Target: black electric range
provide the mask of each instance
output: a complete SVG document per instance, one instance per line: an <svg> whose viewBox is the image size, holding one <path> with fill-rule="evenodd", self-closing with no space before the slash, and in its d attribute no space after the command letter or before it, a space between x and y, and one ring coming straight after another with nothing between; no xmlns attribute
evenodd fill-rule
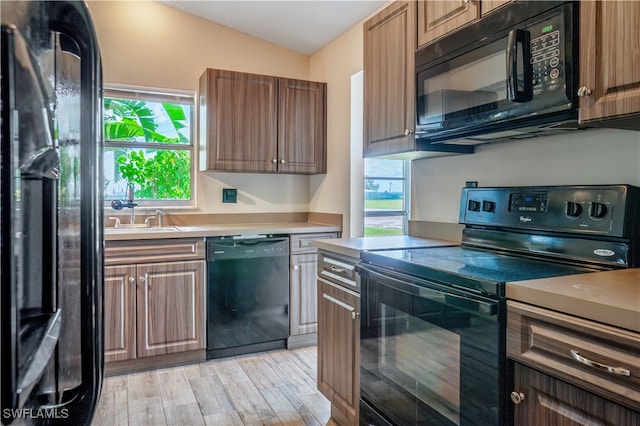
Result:
<svg viewBox="0 0 640 426"><path fill-rule="evenodd" d="M466 188L462 191L459 222L465 225L460 246L417 248L363 252L358 270L361 277L361 424L507 425L512 423L508 389L512 383L511 371L506 358L506 311L505 288L511 282L592 272L640 265L640 223L632 219L640 207L640 188L627 185L599 186Z"/></svg>

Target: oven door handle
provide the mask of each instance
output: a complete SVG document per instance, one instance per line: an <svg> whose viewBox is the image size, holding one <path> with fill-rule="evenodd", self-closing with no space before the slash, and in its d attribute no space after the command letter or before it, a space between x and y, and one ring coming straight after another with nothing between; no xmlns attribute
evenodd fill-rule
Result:
<svg viewBox="0 0 640 426"><path fill-rule="evenodd" d="M388 271L377 271L368 265L358 267L361 276L370 278L378 283L394 290L400 291L411 294L424 299L428 299L441 304L457 308L487 316L494 316L498 314L498 302L486 299L481 296L473 294L463 294L451 290L444 285L411 277L405 277L399 274Z"/></svg>

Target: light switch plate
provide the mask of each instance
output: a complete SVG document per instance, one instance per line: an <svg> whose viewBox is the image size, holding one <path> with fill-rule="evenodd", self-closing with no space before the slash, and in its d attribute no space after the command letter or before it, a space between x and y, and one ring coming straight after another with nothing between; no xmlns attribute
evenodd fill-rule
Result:
<svg viewBox="0 0 640 426"><path fill-rule="evenodd" d="M222 202L225 203L237 203L237 189L233 188L223 188L222 197Z"/></svg>

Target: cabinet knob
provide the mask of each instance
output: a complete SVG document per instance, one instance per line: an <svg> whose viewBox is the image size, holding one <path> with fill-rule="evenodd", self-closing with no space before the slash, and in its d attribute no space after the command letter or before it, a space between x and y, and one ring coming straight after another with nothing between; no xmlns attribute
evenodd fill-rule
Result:
<svg viewBox="0 0 640 426"><path fill-rule="evenodd" d="M360 313L353 311L352 311L351 315L354 320L360 317Z"/></svg>
<svg viewBox="0 0 640 426"><path fill-rule="evenodd" d="M298 270L299 266L297 265L293 265L293 269L296 270Z"/></svg>
<svg viewBox="0 0 640 426"><path fill-rule="evenodd" d="M280 162L282 163L280 164L285 164L285 160L283 159L282 158Z"/></svg>
<svg viewBox="0 0 640 426"><path fill-rule="evenodd" d="M128 282L132 284L135 283L135 278L133 277L129 277L128 280Z"/></svg>
<svg viewBox="0 0 640 426"><path fill-rule="evenodd" d="M520 392L513 391L512 393L511 391L510 397L513 403L517 405L518 404L525 400L525 394Z"/></svg>
<svg viewBox="0 0 640 426"><path fill-rule="evenodd" d="M273 158L272 161L272 163L277 163L277 159L275 158Z"/></svg>
<svg viewBox="0 0 640 426"><path fill-rule="evenodd" d="M412 135L414 133L413 130L405 129L404 134L405 136Z"/></svg>
<svg viewBox="0 0 640 426"><path fill-rule="evenodd" d="M138 279L142 282L146 282L146 277L142 276Z"/></svg>
<svg viewBox="0 0 640 426"><path fill-rule="evenodd" d="M578 89L577 94L580 97L585 97L590 95L592 90L585 86L582 86Z"/></svg>

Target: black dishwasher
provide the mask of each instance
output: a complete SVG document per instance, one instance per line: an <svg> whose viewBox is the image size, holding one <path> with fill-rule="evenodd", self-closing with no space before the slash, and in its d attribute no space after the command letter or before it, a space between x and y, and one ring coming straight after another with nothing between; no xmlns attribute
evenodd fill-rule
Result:
<svg viewBox="0 0 640 426"><path fill-rule="evenodd" d="M207 238L207 359L218 358L275 349L285 348L289 332L289 239L287 235L240 235Z"/></svg>

